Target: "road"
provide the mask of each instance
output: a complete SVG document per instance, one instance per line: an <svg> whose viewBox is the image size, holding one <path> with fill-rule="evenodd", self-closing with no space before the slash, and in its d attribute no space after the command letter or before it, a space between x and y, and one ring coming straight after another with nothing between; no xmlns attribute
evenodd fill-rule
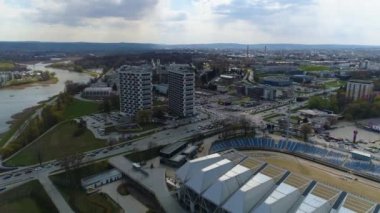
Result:
<svg viewBox="0 0 380 213"><path fill-rule="evenodd" d="M59 212L70 213L74 213L74 212L60 193L59 191L51 181L48 176L48 174L44 173L46 174L40 175L40 177L38 179L49 196L54 204L57 208Z"/></svg>
<svg viewBox="0 0 380 213"><path fill-rule="evenodd" d="M165 145L179 141L179 140L187 138L200 133L205 133L209 131L208 129L199 130L198 126L206 126L214 122L211 118L207 120L189 124L173 129L168 129L154 133L141 139L132 142L128 141L110 147L106 147L90 151L83 153L85 157L82 159L83 164L89 163L114 156L129 153L138 150L145 150L154 146L158 146ZM53 161L46 162L41 165L37 164L24 167L20 167L14 170L2 173L0 177L0 187L5 187L8 189L15 185L35 179L38 179L41 174L49 174L54 171L60 170L61 168L59 160L51 160Z"/></svg>

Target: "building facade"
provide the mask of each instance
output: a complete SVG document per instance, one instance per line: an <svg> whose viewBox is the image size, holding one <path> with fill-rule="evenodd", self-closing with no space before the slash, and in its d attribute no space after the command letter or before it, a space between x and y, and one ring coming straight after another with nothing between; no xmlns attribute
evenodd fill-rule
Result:
<svg viewBox="0 0 380 213"><path fill-rule="evenodd" d="M139 110L147 110L151 109L152 105L152 72L151 67L147 66L129 66L125 65L121 67L118 70L120 82L119 88L120 96L120 111L125 114L129 116L134 117Z"/></svg>
<svg viewBox="0 0 380 213"><path fill-rule="evenodd" d="M82 97L90 99L99 100L110 97L112 94L112 88L110 87L88 87L84 89L81 95Z"/></svg>
<svg viewBox="0 0 380 213"><path fill-rule="evenodd" d="M351 80L347 83L346 96L347 98L352 101L363 100L368 100L372 97L374 85L373 82L369 81L357 80Z"/></svg>
<svg viewBox="0 0 380 213"><path fill-rule="evenodd" d="M169 76L168 80L169 86L168 92L169 104L169 110L174 114L181 117L188 117L194 115L194 104L195 94L194 96L195 91L194 87L195 83L195 75L192 69L188 65L178 64L171 64L169 67Z"/></svg>

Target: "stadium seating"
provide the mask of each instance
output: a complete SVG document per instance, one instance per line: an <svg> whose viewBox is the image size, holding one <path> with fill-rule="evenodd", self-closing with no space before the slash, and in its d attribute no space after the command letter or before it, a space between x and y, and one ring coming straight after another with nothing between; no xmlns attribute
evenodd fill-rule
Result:
<svg viewBox="0 0 380 213"><path fill-rule="evenodd" d="M302 154L315 159L323 160L328 163L339 166L342 166L348 169L360 172L365 172L374 175L380 175L380 164L376 164L371 162L362 161L351 159L349 153L345 153L336 151L326 148L322 147L312 144L308 144L301 142L286 140L280 140L276 141L270 138L259 137L261 138L247 137L249 138L240 138L230 139L222 141L217 141L213 143L210 149L210 153L221 152L232 148L239 149L261 149L286 152L287 153Z"/></svg>

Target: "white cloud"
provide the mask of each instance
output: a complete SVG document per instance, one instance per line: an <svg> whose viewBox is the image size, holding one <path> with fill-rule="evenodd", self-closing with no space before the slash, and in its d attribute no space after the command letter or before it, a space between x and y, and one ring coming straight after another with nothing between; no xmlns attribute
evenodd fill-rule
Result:
<svg viewBox="0 0 380 213"><path fill-rule="evenodd" d="M376 0L359 1L355 0L189 0L182 8L177 0L112 0L108 1L96 0L81 1L73 0L64 1L58 0L32 0L28 6L16 5L8 0L0 0L1 11L0 16L0 40L29 40L72 41L125 42L187 43L228 42L255 43L338 43L373 44L380 44L380 28L377 8L380 8L380 1ZM173 1L177 6L172 7Z"/></svg>

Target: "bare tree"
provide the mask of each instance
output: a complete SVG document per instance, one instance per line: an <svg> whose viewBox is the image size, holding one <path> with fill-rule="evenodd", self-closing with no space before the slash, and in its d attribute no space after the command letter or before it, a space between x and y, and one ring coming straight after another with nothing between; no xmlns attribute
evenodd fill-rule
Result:
<svg viewBox="0 0 380 213"><path fill-rule="evenodd" d="M309 134L311 134L313 130L311 125L308 123L304 123L306 124L302 124L300 128L300 132L302 133L303 139L305 141L309 140L308 139Z"/></svg>

